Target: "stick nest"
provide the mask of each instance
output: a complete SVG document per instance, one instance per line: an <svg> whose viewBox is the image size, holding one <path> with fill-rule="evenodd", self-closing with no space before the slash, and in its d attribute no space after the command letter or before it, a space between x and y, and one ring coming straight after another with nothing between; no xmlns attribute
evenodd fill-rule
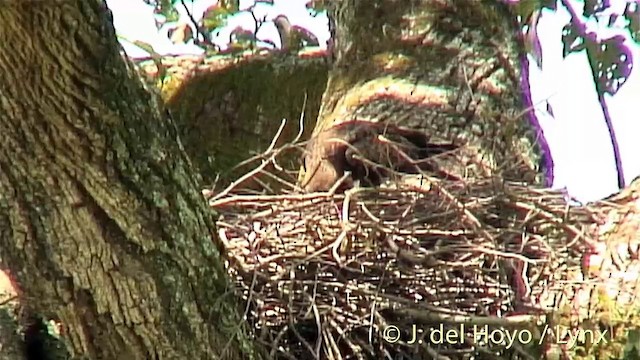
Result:
<svg viewBox="0 0 640 360"><path fill-rule="evenodd" d="M216 227L227 251L227 268L247 303L247 317L256 329L256 340L263 342L271 352L270 358L310 359L457 358L493 358L508 351L524 358L531 358L524 346L510 346L473 337L473 327L502 328L534 323L532 317L554 307L558 300L552 291L563 286L567 273L580 268L582 255L587 251L590 238L586 224L594 222L593 215L587 207L569 207L562 193L503 181L491 177L453 181L437 179L425 174L404 176L374 188L353 188L342 194L326 193L305 194L283 191L269 193L267 181L293 186L290 173L274 170L280 168L275 161L286 149L274 150L272 146L255 170L209 200L220 216ZM260 195L241 188L247 179L262 184ZM434 329L454 334L450 340L433 338Z"/></svg>

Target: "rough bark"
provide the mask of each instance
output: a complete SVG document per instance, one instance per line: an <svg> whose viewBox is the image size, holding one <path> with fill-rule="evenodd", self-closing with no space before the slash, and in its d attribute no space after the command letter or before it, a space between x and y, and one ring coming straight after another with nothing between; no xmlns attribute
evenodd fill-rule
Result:
<svg viewBox="0 0 640 360"><path fill-rule="evenodd" d="M174 123L159 108L157 103L143 87L131 65L121 58L108 9L102 0L56 2L12 2L0 7L0 132L3 137L0 147L0 257L3 267L9 268L21 290L21 301L28 311L62 323L65 347L72 358L131 359L163 359L250 358L256 356L244 332L237 302L226 278L210 212L198 191L199 182L179 140Z"/></svg>
<svg viewBox="0 0 640 360"><path fill-rule="evenodd" d="M490 175L541 186L546 156L535 146L540 131L527 122L527 97L522 90L518 57L521 52L509 14L498 2L447 0L384 0L368 1L348 0L339 2L330 2L335 20L335 51L336 63L330 74L318 120L308 150L306 174L301 170L301 182L308 185L319 174L336 181L341 175L333 157L325 156L328 145L321 142L337 125L361 121L384 122L424 130L436 139L459 144L470 149L468 156L472 161L460 169L452 169L455 173L481 177ZM617 314L636 314L639 307L637 274L639 237L638 178L632 185L611 199L594 205L597 214L588 225L595 237L585 241L597 255L584 254L584 268L576 273L558 273L570 284L580 284L584 286L547 289L540 305L557 310L559 316L568 318L587 328L595 322L598 326L632 330L637 327L637 321ZM626 342L624 334L606 343L594 344L607 354L616 353ZM545 206L543 199L531 206Z"/></svg>
<svg viewBox="0 0 640 360"><path fill-rule="evenodd" d="M248 170L231 171L237 164L266 149L277 132L282 120L286 119L286 124L276 146L291 142L300 129L300 116L304 112L303 126L307 138L310 134L318 114L322 93L326 86L328 67L322 54L304 57L274 53L264 55L255 55L247 59L214 56L198 63L189 62L185 59L175 66L170 68L169 91L165 91L167 106L174 116L187 153L202 174L205 184L210 184L220 174L219 186L236 179ZM149 69L149 65L142 64L142 69ZM299 165L297 157L290 160ZM292 164L281 164L291 168ZM167 64L169 59L162 59Z"/></svg>
<svg viewBox="0 0 640 360"><path fill-rule="evenodd" d="M535 147L536 132L521 115L522 95L519 89L518 49L514 28L501 7L492 2L464 1L416 0L409 1L383 0L367 2L354 0L332 3L335 22L335 51L336 63L330 74L314 136L340 123L355 121L383 122L423 130L437 142L451 142L468 147L471 151L468 156L476 166L454 171L460 173L496 174L509 179L525 180L531 183L541 182L540 153ZM310 181L310 174L303 182Z"/></svg>
<svg viewBox="0 0 640 360"><path fill-rule="evenodd" d="M24 350L20 334L20 325L18 313L18 306L17 301L11 301L10 298L4 296L4 295L0 289L0 354L2 354L3 359L10 360L24 360Z"/></svg>

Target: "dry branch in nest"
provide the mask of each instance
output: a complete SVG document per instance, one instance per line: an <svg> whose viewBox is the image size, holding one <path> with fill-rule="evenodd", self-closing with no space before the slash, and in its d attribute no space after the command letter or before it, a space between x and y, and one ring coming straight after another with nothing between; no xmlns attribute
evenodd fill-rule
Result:
<svg viewBox="0 0 640 360"><path fill-rule="evenodd" d="M219 213L218 234L227 249L228 269L248 303L248 317L255 327L257 339L266 345L272 358L323 359L372 358L462 358L472 355L481 358L492 358L508 352L522 358L532 358L526 344L493 341L478 335L478 330L512 329L516 327L534 329L543 315L558 307L563 298L575 294L568 281L568 274L580 272L585 255L593 251L595 235L588 224L600 221L601 215L589 207L568 207L564 194L488 177L454 181L438 179L426 174L406 175L375 188L353 188L342 194L326 193L296 194L293 176L284 170L278 174L264 174L266 163L274 163L281 154L295 148L289 145L281 149L270 148L261 158L261 164L249 174L254 178L278 178L281 184L289 184L293 191L276 194L253 195L243 192L240 181L210 199L211 206ZM449 334L450 339L436 337Z"/></svg>

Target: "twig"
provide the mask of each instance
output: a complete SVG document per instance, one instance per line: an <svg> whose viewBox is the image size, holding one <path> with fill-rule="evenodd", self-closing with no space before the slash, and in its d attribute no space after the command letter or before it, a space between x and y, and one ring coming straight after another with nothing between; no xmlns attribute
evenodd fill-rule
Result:
<svg viewBox="0 0 640 360"><path fill-rule="evenodd" d="M258 173L264 169L269 163L269 161L263 161L258 167L242 176L237 180L233 182L225 189L211 199L209 204L216 203L216 201L227 196L232 190L245 181ZM273 145L276 142L282 131L286 122L284 118L272 142ZM276 152L270 156L271 158L275 157L278 153ZM267 151L270 152L270 150Z"/></svg>
<svg viewBox="0 0 640 360"><path fill-rule="evenodd" d="M295 351L303 358L357 358L356 351L366 352L364 358L381 358L396 351L403 353L408 346L420 356L435 357L450 353L428 344L413 347L405 342L394 344L380 343L380 332L388 322L403 326L412 318L427 327L435 323L468 323L510 327L528 325L544 317L543 313L514 317L496 316L512 305L515 281L505 282L505 266L516 263L516 276L533 298L564 285L553 269L578 267L580 261L571 258L578 247L566 248L571 241L585 242L574 231L587 238L589 234L576 228L577 220L594 216L587 208L578 208L568 213L563 197L556 192L488 178L453 181L423 173L375 188L356 187L339 193L352 174L345 172L329 191L310 194L238 195L238 186L210 203L224 218L218 222L219 237L227 250L231 273L256 306L255 313L278 309L287 311L268 315L257 315L264 332L270 333L272 355ZM256 175L293 188L291 175L261 170ZM273 140L266 155L257 158L262 164L282 155L282 148L293 149L295 144L276 145ZM482 347L466 337L462 351L475 351L490 359L495 348L491 346ZM384 136L380 142L388 141L392 156L402 158L406 153ZM247 234L254 232L261 248L252 250ZM383 168L391 175L400 174L387 167L366 163L369 169ZM355 150L354 158L363 157Z"/></svg>
<svg viewBox="0 0 640 360"><path fill-rule="evenodd" d="M187 15L194 26L198 35L201 35L203 39L203 43L208 46L213 45L208 35L203 31L187 6L184 0L181 0L181 3L187 14Z"/></svg>
<svg viewBox="0 0 640 360"><path fill-rule="evenodd" d="M314 318L316 322L316 329L318 332L318 334L322 332L322 326L319 312L315 303L312 298L311 307L313 311ZM316 357L320 358L320 353L322 342L320 337L317 338L315 350Z"/></svg>

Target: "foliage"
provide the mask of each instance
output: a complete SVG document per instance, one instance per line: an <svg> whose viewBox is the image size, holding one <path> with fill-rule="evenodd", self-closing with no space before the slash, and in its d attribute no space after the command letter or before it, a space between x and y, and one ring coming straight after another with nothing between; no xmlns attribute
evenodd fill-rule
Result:
<svg viewBox="0 0 640 360"><path fill-rule="evenodd" d="M238 0L221 0L217 1L211 0L213 4L205 9L202 14L192 13L192 5L195 0L143 0L149 5L154 6L154 13L157 17L156 26L159 30L165 26L169 26L168 35L174 43L185 43L191 40L198 46L204 49L210 55L222 52L212 41L212 37L220 33L228 24L231 17L243 14L250 14L254 20L254 25L251 29L243 28L233 29L228 41L228 47L223 53L238 53L246 50L267 49L274 50L277 46L270 41L259 39L257 35L263 24L273 21L256 15L255 9L258 4L272 6L273 0L257 0L249 7L241 9ZM307 2L307 8L311 16L317 16L323 12L326 4L322 1L316 1ZM180 15L178 10L181 6L188 15L189 23L180 23ZM308 30L297 28L303 31Z"/></svg>
<svg viewBox="0 0 640 360"><path fill-rule="evenodd" d="M632 67L632 58L630 49L624 45L624 36L618 35L604 39L599 39L596 34L587 30L585 24L579 20L577 15L572 13L572 21L563 28L563 57L586 49L598 93L615 94L629 77ZM598 22L602 21L598 14L604 11L604 7L589 7L589 0L585 3L584 16L593 19ZM611 14L607 20L611 25L615 20Z"/></svg>
<svg viewBox="0 0 640 360"><path fill-rule="evenodd" d="M559 3L571 14L571 21L564 27L562 35L563 49L563 56L565 57L572 53L576 53L586 50L597 89L599 93L615 94L626 81L630 75L632 67L632 58L630 49L624 43L624 37L620 35L605 37L587 28L587 22L592 21L610 30L620 30L622 21L618 21L621 16L632 39L638 42L640 27L640 12L638 3L630 1L626 4L625 11L620 15L611 13L611 3L594 0L585 0L582 14L578 14L571 2L563 0ZM514 7L515 11L523 21L522 26L532 40L537 42L537 28L540 12L544 10L558 11L558 3L554 0L524 0L515 2ZM540 47L533 45L528 48L534 51ZM534 57L540 57L540 54L530 54Z"/></svg>
<svg viewBox="0 0 640 360"><path fill-rule="evenodd" d="M640 25L639 2L627 0L625 10L619 15L612 10L612 3L608 1L588 0L581 2L584 6L580 15L574 7L579 1L561 0L503 0L511 5L520 21L526 51L535 61L537 66L542 69L542 49L538 34L540 30L538 23L544 10L557 12L560 6L570 14L571 19L563 28L561 39L563 46L563 57L577 53L586 54L590 67L593 80L610 138L615 161L619 188L625 187L625 182L619 145L609 112L605 94L615 95L629 78L633 67L633 57L624 33L628 33L631 40L639 43L638 32Z"/></svg>
<svg viewBox="0 0 640 360"><path fill-rule="evenodd" d="M629 3L626 8L623 14L629 23L629 30L633 39L637 42L640 42L640 5L637 3Z"/></svg>

